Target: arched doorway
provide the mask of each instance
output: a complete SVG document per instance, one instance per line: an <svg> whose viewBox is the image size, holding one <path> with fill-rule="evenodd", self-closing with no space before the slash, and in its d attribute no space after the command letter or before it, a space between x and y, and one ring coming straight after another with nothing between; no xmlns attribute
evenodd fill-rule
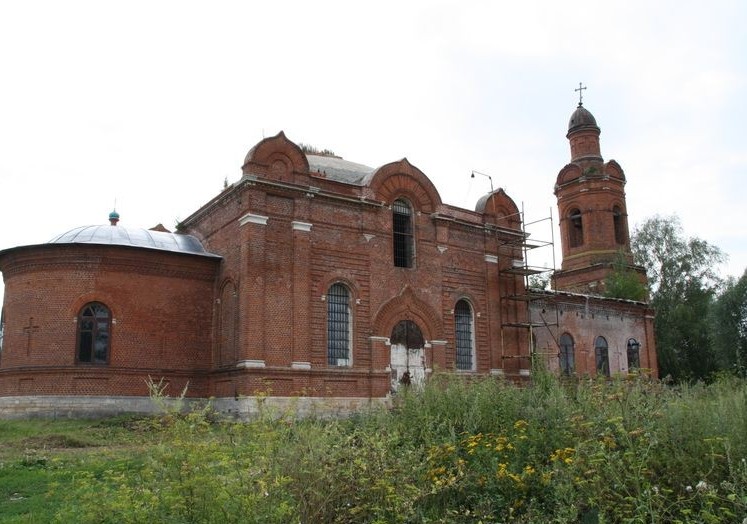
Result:
<svg viewBox="0 0 747 524"><path fill-rule="evenodd" d="M424 349L425 343L421 330L416 323L410 320L402 320L393 328L390 340L391 391L394 392L403 385L421 385L425 379L425 370L426 366Z"/></svg>

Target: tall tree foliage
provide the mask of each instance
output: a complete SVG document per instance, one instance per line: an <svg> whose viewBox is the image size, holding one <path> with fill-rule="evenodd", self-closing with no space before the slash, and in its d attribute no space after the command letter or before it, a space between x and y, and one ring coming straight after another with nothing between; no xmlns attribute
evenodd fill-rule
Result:
<svg viewBox="0 0 747 524"><path fill-rule="evenodd" d="M721 283L718 273L718 265L724 261L724 255L718 248L701 239L685 237L679 220L676 216L662 217L658 215L648 219L634 231L631 245L636 262L647 269L652 305L656 311L655 330L660 374L663 378L668 375L674 380L703 379L717 369L717 359L710 342L709 311Z"/></svg>
<svg viewBox="0 0 747 524"><path fill-rule="evenodd" d="M731 278L726 282L724 290L716 300L711 312L712 340L716 357L720 368L735 371L739 376L747 377L747 269L739 280Z"/></svg>
<svg viewBox="0 0 747 524"><path fill-rule="evenodd" d="M647 292L645 285L641 282L639 273L638 273L630 267L623 252L621 250L616 256L612 271L605 280L604 296L611 298L619 298L631 300L642 301L646 300Z"/></svg>

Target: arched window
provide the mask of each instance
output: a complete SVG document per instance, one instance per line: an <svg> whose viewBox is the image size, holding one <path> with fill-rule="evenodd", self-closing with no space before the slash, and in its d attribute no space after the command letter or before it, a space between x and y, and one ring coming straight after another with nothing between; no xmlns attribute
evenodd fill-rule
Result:
<svg viewBox="0 0 747 524"><path fill-rule="evenodd" d="M621 208L618 206L613 206L613 217L615 240L616 243L621 245L625 244L626 240L624 217Z"/></svg>
<svg viewBox="0 0 747 524"><path fill-rule="evenodd" d="M414 253L412 209L407 201L399 199L392 204L393 220L393 248L394 266L399 267L409 268L413 267Z"/></svg>
<svg viewBox="0 0 747 524"><path fill-rule="evenodd" d="M598 375L610 376L610 370L608 348L607 340L603 336L598 336L595 341L596 370Z"/></svg>
<svg viewBox="0 0 747 524"><path fill-rule="evenodd" d="M350 306L350 294L347 287L340 283L334 283L329 289L327 295L327 342L328 364L334 366L348 366L352 363L350 354L352 329Z"/></svg>
<svg viewBox="0 0 747 524"><path fill-rule="evenodd" d="M640 368L640 343L636 339L632 338L627 341L627 351L628 369L631 370Z"/></svg>
<svg viewBox="0 0 747 524"><path fill-rule="evenodd" d="M582 217L580 209L575 208L570 211L568 218L569 228L569 239L570 247L577 247L582 245L584 241Z"/></svg>
<svg viewBox="0 0 747 524"><path fill-rule="evenodd" d="M560 338L559 342L560 348L559 358L560 370L563 375L571 375L575 369L575 362L574 341L570 334L564 333Z"/></svg>
<svg viewBox="0 0 747 524"><path fill-rule="evenodd" d="M463 299L457 302L454 310L455 324L456 360L456 368L459 370L465 370L470 371L475 369L474 346L474 330L472 309L467 301Z"/></svg>
<svg viewBox="0 0 747 524"><path fill-rule="evenodd" d="M103 364L108 364L110 348L111 315L109 309L103 303L93 302L86 305L80 310L77 321L77 361L82 363Z"/></svg>

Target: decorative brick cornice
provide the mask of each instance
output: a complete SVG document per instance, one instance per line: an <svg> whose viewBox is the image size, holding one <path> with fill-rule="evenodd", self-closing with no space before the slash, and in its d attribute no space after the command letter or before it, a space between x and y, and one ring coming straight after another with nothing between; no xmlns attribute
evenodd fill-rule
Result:
<svg viewBox="0 0 747 524"><path fill-rule="evenodd" d="M68 270L79 271L99 271L104 267L109 270L141 274L209 281L215 279L220 257L204 257L180 253L125 246L114 246L91 244L58 245L53 243L19 249L5 257L2 269L6 278L30 272Z"/></svg>
<svg viewBox="0 0 747 524"><path fill-rule="evenodd" d="M267 225L269 217L255 214L247 213L238 220L241 227L247 224Z"/></svg>

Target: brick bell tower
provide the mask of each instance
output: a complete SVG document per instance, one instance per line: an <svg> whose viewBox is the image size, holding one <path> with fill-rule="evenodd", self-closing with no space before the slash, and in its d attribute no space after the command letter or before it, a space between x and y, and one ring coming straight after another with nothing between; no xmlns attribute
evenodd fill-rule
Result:
<svg viewBox="0 0 747 524"><path fill-rule="evenodd" d="M605 163L600 152L600 130L593 115L584 107L581 95L578 106L570 118L567 135L571 151L571 161L558 174L554 192L557 199L563 259L561 269L555 273L555 289L560 290L596 294L603 294L605 279L612 270L614 262L621 252L629 267L640 274L643 283L646 275L640 267L634 266L630 246L627 212L624 188L626 181L623 170L614 159ZM580 85L578 91L586 88Z"/></svg>

